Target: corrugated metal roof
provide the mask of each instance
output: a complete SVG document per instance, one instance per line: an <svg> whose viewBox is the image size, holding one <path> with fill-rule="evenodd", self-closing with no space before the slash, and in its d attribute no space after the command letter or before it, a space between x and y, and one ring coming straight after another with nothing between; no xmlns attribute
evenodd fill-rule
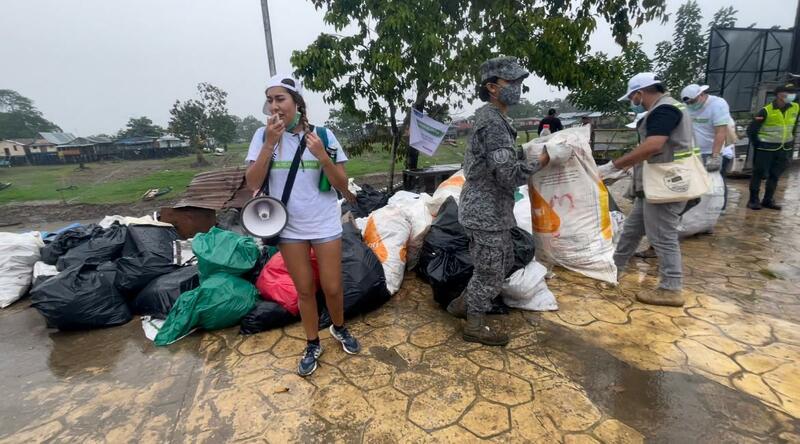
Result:
<svg viewBox="0 0 800 444"><path fill-rule="evenodd" d="M58 145L66 144L72 142L77 137L70 133L58 132L40 132L39 135L50 143Z"/></svg>
<svg viewBox="0 0 800 444"><path fill-rule="evenodd" d="M59 145L59 148L71 148L91 146L95 145L95 143L87 138L79 137L67 144Z"/></svg>
<svg viewBox="0 0 800 444"><path fill-rule="evenodd" d="M245 167L236 167L197 174L192 180L185 191L181 200L173 207L196 207L217 210L234 206L240 199L234 199L237 193L244 185Z"/></svg>
<svg viewBox="0 0 800 444"><path fill-rule="evenodd" d="M91 136L84 138L94 143L98 144L111 143L112 141L110 138L102 136Z"/></svg>

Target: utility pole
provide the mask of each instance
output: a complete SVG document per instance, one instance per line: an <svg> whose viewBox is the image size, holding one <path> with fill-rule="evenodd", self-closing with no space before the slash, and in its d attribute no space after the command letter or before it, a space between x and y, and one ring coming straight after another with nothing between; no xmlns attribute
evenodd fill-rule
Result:
<svg viewBox="0 0 800 444"><path fill-rule="evenodd" d="M271 32L270 20L268 6L268 0L261 0L261 6L265 37L268 60L270 76L276 75L276 71L274 55Z"/></svg>
<svg viewBox="0 0 800 444"><path fill-rule="evenodd" d="M800 74L800 0L798 0L797 13L796 11L795 22L793 32L792 49L790 65L790 72L793 74Z"/></svg>

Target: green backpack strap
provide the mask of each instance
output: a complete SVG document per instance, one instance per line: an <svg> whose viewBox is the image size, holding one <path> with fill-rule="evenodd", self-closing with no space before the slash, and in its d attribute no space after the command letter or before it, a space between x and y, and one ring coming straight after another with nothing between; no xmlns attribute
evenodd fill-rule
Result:
<svg viewBox="0 0 800 444"><path fill-rule="evenodd" d="M322 141L325 149L328 154L335 164L337 158L338 150L337 150L332 153L329 149L329 140L327 134L327 129L320 126L315 127L315 131L318 136ZM319 187L320 191L326 192L331 190L331 185L329 180L323 171L321 171L320 178ZM337 194L338 196L338 189Z"/></svg>
<svg viewBox="0 0 800 444"><path fill-rule="evenodd" d="M329 142L327 134L327 129L323 127L319 126L317 126L316 128L315 126L315 131L320 139L322 140L325 149L327 150L329 147Z"/></svg>

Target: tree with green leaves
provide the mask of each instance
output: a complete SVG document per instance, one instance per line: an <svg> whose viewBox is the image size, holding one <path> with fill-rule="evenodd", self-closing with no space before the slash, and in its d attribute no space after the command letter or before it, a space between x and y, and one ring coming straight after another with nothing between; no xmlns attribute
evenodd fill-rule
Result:
<svg viewBox="0 0 800 444"><path fill-rule="evenodd" d="M729 6L720 8L714 15L711 21L708 25L709 29L718 28L728 28L735 27L737 21L737 17L738 11L733 6Z"/></svg>
<svg viewBox="0 0 800 444"><path fill-rule="evenodd" d="M251 115L247 115L244 119L240 119L237 124L236 131L236 138L241 141L248 142L251 140L254 134L260 127L265 126L266 123Z"/></svg>
<svg viewBox="0 0 800 444"><path fill-rule="evenodd" d="M357 114L351 114L339 108L332 108L329 113L329 118L324 125L332 130L341 143L357 145L359 141L364 139L366 134L364 128L366 122L363 117Z"/></svg>
<svg viewBox="0 0 800 444"><path fill-rule="evenodd" d="M564 1L550 0L485 1L447 0L381 0L365 1L343 0L310 0L317 9L326 9L324 21L340 33L346 29L355 29L350 35L321 34L307 49L293 52L291 61L309 89L323 92L326 102L340 104L344 111L391 128L391 147L394 159L401 140L399 117L403 114L408 122L410 106L422 111L435 104L449 104L460 108L464 101L473 102L480 64L488 58L501 54L517 56L523 65L555 86L574 87L584 78L582 60L590 50L587 37L597 26L598 18L608 22L617 42L624 45L633 27L664 15L665 0L616 0L572 2L568 8ZM414 167L413 149L407 166Z"/></svg>
<svg viewBox="0 0 800 444"><path fill-rule="evenodd" d="M0 89L0 140L6 139L25 138L37 138L39 132L62 131L57 125L43 117L42 113L35 107L32 100L23 96L15 91L7 89Z"/></svg>
<svg viewBox="0 0 800 444"><path fill-rule="evenodd" d="M221 89L208 83L200 83L197 87L199 99L189 99L184 102L177 100L170 111L171 117L169 124L169 129L174 135L190 140L190 146L196 150L198 160L194 166L204 166L208 164L202 153L202 149L207 147L212 138L222 143L229 143L235 135L235 122L231 119L227 109L226 101L227 93Z"/></svg>
<svg viewBox="0 0 800 444"><path fill-rule="evenodd" d="M164 130L159 126L154 124L152 120L145 116L137 118L130 118L125 128L119 131L117 135L118 138L141 137L159 137L164 134Z"/></svg>
<svg viewBox="0 0 800 444"><path fill-rule="evenodd" d="M640 43L636 42L628 45L619 56L609 58L605 53L599 53L587 59L586 63L588 79L568 95L567 100L586 110L596 111L611 114L622 115L628 112L628 104L617 101L619 97L626 89L628 80L638 72L648 72L652 70L651 61L643 50Z"/></svg>
<svg viewBox="0 0 800 444"><path fill-rule="evenodd" d="M702 29L700 8L695 0L689 0L680 6L677 12L675 26L672 39L658 43L653 60L657 74L662 78L667 88L673 92L679 92L686 84L696 83L703 77L706 64L707 41Z"/></svg>

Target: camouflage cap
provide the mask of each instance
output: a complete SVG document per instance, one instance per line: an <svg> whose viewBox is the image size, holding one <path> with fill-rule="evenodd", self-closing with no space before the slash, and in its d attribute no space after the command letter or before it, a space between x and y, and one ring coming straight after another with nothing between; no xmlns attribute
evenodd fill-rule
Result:
<svg viewBox="0 0 800 444"><path fill-rule="evenodd" d="M483 82L490 78L495 77L509 81L512 81L525 78L529 76L529 72L521 66L516 57L498 57L487 60L480 66L481 82Z"/></svg>

